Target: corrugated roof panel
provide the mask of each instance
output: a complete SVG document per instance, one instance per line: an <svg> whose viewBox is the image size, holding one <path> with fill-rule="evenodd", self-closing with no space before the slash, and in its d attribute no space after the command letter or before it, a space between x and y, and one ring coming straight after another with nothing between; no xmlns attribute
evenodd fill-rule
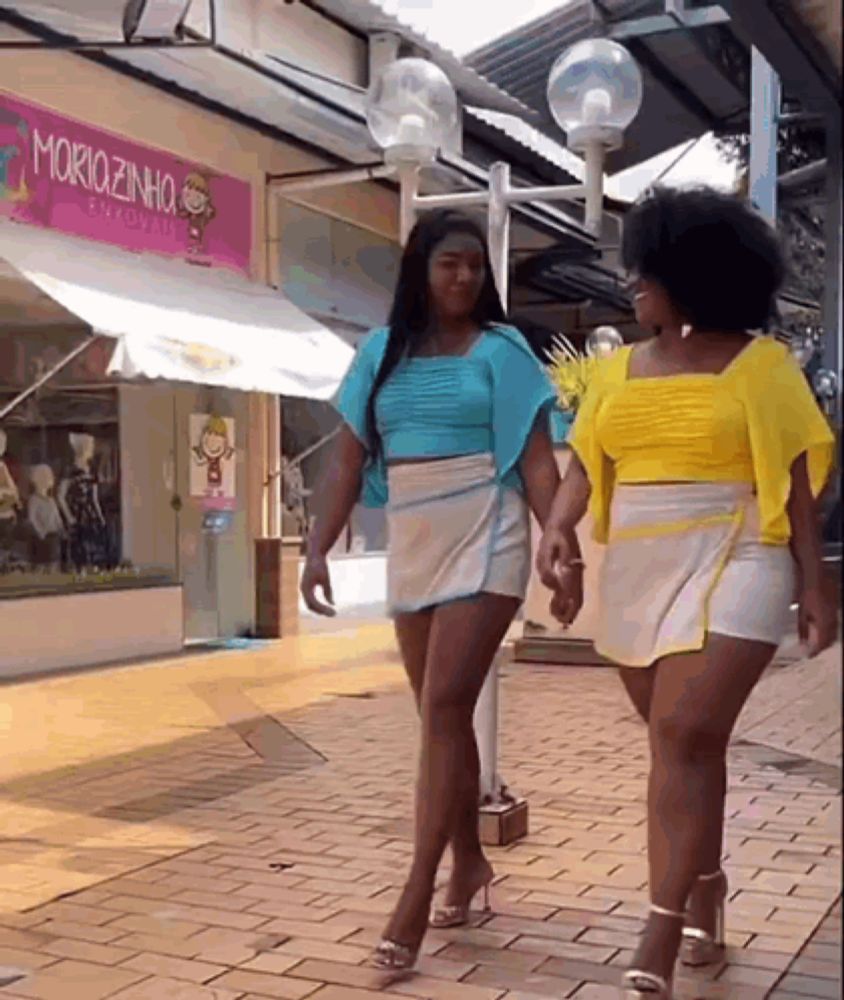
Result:
<svg viewBox="0 0 844 1000"><path fill-rule="evenodd" d="M517 116L475 107L467 106L465 112L514 140L568 174L578 182L582 182L585 176L585 166L581 158L534 127Z"/></svg>
<svg viewBox="0 0 844 1000"><path fill-rule="evenodd" d="M428 54L429 58L445 71L463 98L498 110L531 115L530 109L516 98L473 68L454 53L446 49L422 31L388 12L380 0L312 0L314 8L320 9L353 28L364 33L383 32L393 32Z"/></svg>

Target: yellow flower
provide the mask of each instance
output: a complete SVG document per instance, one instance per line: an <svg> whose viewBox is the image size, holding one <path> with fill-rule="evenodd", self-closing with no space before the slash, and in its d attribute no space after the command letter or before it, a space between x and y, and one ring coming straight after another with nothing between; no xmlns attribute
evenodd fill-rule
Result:
<svg viewBox="0 0 844 1000"><path fill-rule="evenodd" d="M549 356L550 363L548 367L550 377L557 390L560 408L570 412L576 412L587 389L597 363L597 359L576 351L570 341L559 334L554 340Z"/></svg>

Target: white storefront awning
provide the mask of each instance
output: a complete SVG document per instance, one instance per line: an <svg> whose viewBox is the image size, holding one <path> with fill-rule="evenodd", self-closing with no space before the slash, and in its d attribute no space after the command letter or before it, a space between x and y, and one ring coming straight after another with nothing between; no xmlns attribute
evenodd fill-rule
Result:
<svg viewBox="0 0 844 1000"><path fill-rule="evenodd" d="M133 253L22 224L4 222L0 224L0 256L53 300L88 324L95 332L118 340L108 372L127 379L140 378L183 382L315 399L330 399L352 359L353 349L338 336L286 300L280 292L231 273L144 254Z"/></svg>

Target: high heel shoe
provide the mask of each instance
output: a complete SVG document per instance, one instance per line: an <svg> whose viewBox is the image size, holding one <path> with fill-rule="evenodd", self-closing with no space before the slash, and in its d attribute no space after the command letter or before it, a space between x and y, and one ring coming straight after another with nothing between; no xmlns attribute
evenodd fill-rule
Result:
<svg viewBox="0 0 844 1000"><path fill-rule="evenodd" d="M686 926L683 930L680 957L683 964L690 967L697 967L713 964L723 957L725 945L725 908L728 891L727 878L722 870L698 877L698 882L711 882L717 879L722 881L722 889L716 905L713 934L698 927Z"/></svg>
<svg viewBox="0 0 844 1000"><path fill-rule="evenodd" d="M490 889L493 877L491 876L472 896L467 904L447 904L436 909L430 920L430 927L440 929L461 927L469 923L471 903L477 893L482 891L484 899L482 912L484 916L492 913L490 902Z"/></svg>
<svg viewBox="0 0 844 1000"><path fill-rule="evenodd" d="M388 926L388 930L368 958L366 964L382 971L393 973L409 973L416 965L421 949L430 915L430 907L434 889L433 880L422 889L412 876L406 883ZM411 944L400 942L392 936L398 913L404 916L408 916L408 894L416 914L410 923L410 927L416 929L407 936L415 936L415 941Z"/></svg>
<svg viewBox="0 0 844 1000"><path fill-rule="evenodd" d="M368 964L377 969L390 972L410 972L415 966L419 957L420 945L413 948L388 939L383 939L375 949L370 957Z"/></svg>
<svg viewBox="0 0 844 1000"><path fill-rule="evenodd" d="M673 992L673 978L665 978L656 973L641 969L631 968L622 975L622 1000L672 1000ZM681 920L685 919L685 914L669 910L651 903L650 912Z"/></svg>

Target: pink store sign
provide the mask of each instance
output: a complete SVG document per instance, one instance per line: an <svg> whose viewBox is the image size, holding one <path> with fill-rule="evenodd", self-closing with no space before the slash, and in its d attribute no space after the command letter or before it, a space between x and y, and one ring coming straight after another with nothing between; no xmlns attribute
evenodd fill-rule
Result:
<svg viewBox="0 0 844 1000"><path fill-rule="evenodd" d="M252 198L249 184L42 109L0 93L0 216L137 251L148 251L248 273L251 250Z"/></svg>

